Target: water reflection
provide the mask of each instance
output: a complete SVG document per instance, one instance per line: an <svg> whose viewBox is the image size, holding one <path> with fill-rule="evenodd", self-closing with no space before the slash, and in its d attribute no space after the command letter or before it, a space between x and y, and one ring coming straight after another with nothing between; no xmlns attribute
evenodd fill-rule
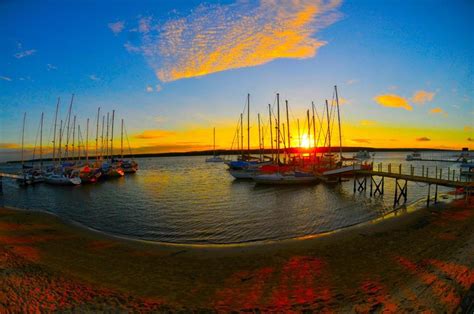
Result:
<svg viewBox="0 0 474 314"><path fill-rule="evenodd" d="M335 185L320 184L305 186L259 186L250 181L235 181L225 170L225 165L205 163L203 157L140 158L140 171L136 174L95 184L72 187L41 185L28 188L19 188L13 181L4 180L5 205L23 208L48 210L96 229L120 235L158 241L181 243L230 243L298 237L324 232L376 218L393 209L394 180L385 179L385 195L369 198L369 191L354 194L352 179ZM409 164L404 161L406 153L377 153L375 162L403 164L403 168L409 169ZM408 202L426 197L427 186L408 182ZM433 168L454 168L453 164L432 163ZM440 192L448 190L440 187Z"/></svg>

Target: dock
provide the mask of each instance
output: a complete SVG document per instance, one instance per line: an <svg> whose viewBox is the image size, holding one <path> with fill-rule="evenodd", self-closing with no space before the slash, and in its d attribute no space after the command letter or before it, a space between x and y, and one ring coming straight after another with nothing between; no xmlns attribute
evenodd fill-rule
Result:
<svg viewBox="0 0 474 314"><path fill-rule="evenodd" d="M431 174L429 167L424 165L420 167L415 167L411 165L402 170L402 164L397 165L388 164L385 171L381 162L376 168L372 164L372 170L364 170L354 169L353 174L354 174L353 189L354 193L359 192L364 192L368 189L367 184L368 179L370 179L369 187L370 191L370 196L383 195L385 178L395 179L395 184L394 207L400 205L402 201L406 203L407 199L408 187L407 183L410 182L424 183L428 185L427 207L429 207L431 200L431 186L433 185L435 190L434 195L434 203L437 203L438 195L438 186L443 186L458 189L463 189L467 201L470 194L474 193L474 181L470 181L464 178L458 170L448 168L444 170L437 167L431 167Z"/></svg>

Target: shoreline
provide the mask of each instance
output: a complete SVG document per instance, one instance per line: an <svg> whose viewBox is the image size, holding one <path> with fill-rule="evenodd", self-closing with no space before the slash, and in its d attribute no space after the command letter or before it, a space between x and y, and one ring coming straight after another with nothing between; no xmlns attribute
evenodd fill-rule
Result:
<svg viewBox="0 0 474 314"><path fill-rule="evenodd" d="M426 209L419 205L425 201L423 197L408 204L402 205L389 211L378 217L366 221L358 222L342 227L335 229L318 233L313 233L305 235L287 238L277 239L253 240L242 242L220 243L181 243L158 241L147 239L140 239L129 236L111 233L90 227L80 222L62 216L52 211L37 209L27 209L10 206L3 206L4 208L19 211L43 213L57 218L66 224L109 237L113 239L157 245L183 247L214 247L218 248L233 247L243 247L256 245L257 246L273 244L274 245L280 243L285 242L324 237L343 231L362 227L390 219L396 218L400 215L407 215L418 210ZM439 196L444 201L439 202L447 205L456 200L456 197L448 198L443 198L443 196L449 196L449 193L440 193Z"/></svg>
<svg viewBox="0 0 474 314"><path fill-rule="evenodd" d="M354 226L327 235L281 241L262 245L218 246L201 246L163 245L136 240L123 239L67 223L52 213L0 208L0 268L4 269L0 277L0 309L24 312L33 309L39 310L128 311L229 311L234 310L299 311L303 310L365 313L373 311L399 312L417 311L453 312L459 309L460 302L474 280L474 198L467 205L461 200L415 211L377 222ZM62 297L66 293L72 297Z"/></svg>

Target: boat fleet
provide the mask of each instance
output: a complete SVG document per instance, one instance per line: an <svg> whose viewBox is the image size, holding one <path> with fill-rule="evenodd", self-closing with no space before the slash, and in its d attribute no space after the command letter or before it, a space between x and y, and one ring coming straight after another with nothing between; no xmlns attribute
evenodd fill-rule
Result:
<svg viewBox="0 0 474 314"><path fill-rule="evenodd" d="M124 149L123 144L125 127L123 118L121 123L120 154L114 153L114 138L115 110L100 117L100 106L97 111L95 138L95 153L92 157L89 136L89 117L86 121L85 135L81 132L81 128L76 116L72 114L74 95L72 96L66 118L58 123L58 115L60 107L60 99L58 98L53 124L52 154L51 163L46 165L43 150L43 137L44 113L41 114L38 138L39 138L39 157L36 159L36 142L31 164L25 163L25 154L24 143L26 119L26 112L23 117L23 122L21 146L21 169L17 180L20 185L26 186L44 182L53 185L80 185L123 176L127 173L135 173L138 169L138 164L133 158L129 159L124 158ZM129 144L129 149L131 157L131 149ZM125 133L126 138L128 143L128 137Z"/></svg>
<svg viewBox="0 0 474 314"><path fill-rule="evenodd" d="M363 152L351 158L342 157L342 148L341 116L337 86L334 86L332 101L325 100L321 115L319 114L313 101L306 113L306 120L303 124L303 137L301 131L300 120L297 119L298 135L296 139L299 145L291 146L295 140L292 134L292 130L289 115L289 102L285 100L286 118L282 117L280 105L280 94L276 94L274 105L268 104L268 123L264 122L258 113L258 149L251 150L250 117L250 94L247 95L246 104L243 114L241 113L231 149L240 151L239 157L224 161L227 166L228 173L237 180L245 179L254 181L259 184L283 185L306 184L313 184L321 181L330 182L338 182L341 176L350 176L353 170L372 169L373 164L369 161L373 157L367 152ZM339 140L339 147L335 150L331 148L331 137L336 124L337 125ZM247 115L247 148L244 147L244 116L245 110ZM270 137L270 147L265 148L264 140ZM215 130L214 132L214 159L215 157ZM306 143L301 143L303 138ZM256 157L255 151L259 151ZM205 161L211 161L211 158Z"/></svg>

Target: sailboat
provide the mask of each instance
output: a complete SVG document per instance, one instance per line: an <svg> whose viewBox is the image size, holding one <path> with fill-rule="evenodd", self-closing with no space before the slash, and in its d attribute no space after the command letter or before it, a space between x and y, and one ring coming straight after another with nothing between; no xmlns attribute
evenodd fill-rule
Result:
<svg viewBox="0 0 474 314"><path fill-rule="evenodd" d="M312 184L316 183L320 180L311 172L299 170L298 167L292 167L288 165L280 165L280 117L279 94L277 94L277 164L272 167L274 171L267 173L262 173L266 171L266 167L262 167L262 172L256 175L251 178L258 184L281 185L291 185ZM286 103L287 134L283 130L283 136L287 136L288 141L286 153L289 156L290 148L290 142L291 138L289 120L288 100ZM291 155L289 159L291 160Z"/></svg>
<svg viewBox="0 0 474 314"><path fill-rule="evenodd" d="M60 99L58 97L58 102L56 107L56 111L54 124L53 151L53 161L54 165L46 172L44 179L46 183L54 185L80 185L82 181L79 176L79 171L75 169L66 166L66 164L61 164L62 145L63 125L62 120L60 121L58 150L56 152L56 135L57 117L59 106ZM70 109L72 104L72 99L71 101Z"/></svg>
<svg viewBox="0 0 474 314"><path fill-rule="evenodd" d="M113 147L114 126L114 122L115 110L113 110L112 113L111 123L110 156L110 160L107 155L107 162L102 163L101 169L104 177L110 178L115 177L120 177L124 176L124 172L121 166L121 162L117 162L114 160ZM107 153L108 156L108 144L109 138L108 140L109 122L109 116L107 113L107 134L106 139L107 143L106 147Z"/></svg>
<svg viewBox="0 0 474 314"><path fill-rule="evenodd" d="M26 111L23 118L22 137L21 153L22 159L22 167L20 175L21 177L17 181L20 185L24 186L44 182L44 177L42 155L42 141L43 127L43 123L44 113L41 114L40 127L40 142L39 146L40 154L40 164L39 168L35 165L29 166L25 165L24 158L24 136L26 120Z"/></svg>
<svg viewBox="0 0 474 314"><path fill-rule="evenodd" d="M213 128L213 157L208 158L207 157L206 162L221 162L225 161L221 157L216 155L215 134L215 128Z"/></svg>
<svg viewBox="0 0 474 314"><path fill-rule="evenodd" d="M124 122L123 118L121 121L121 157L120 164L121 162L121 167L124 173L136 173L138 169L138 164L133 158L130 160L124 160L123 153L123 149L124 129L125 131L130 153L131 156L131 151L130 144L128 140L128 135L125 129Z"/></svg>

